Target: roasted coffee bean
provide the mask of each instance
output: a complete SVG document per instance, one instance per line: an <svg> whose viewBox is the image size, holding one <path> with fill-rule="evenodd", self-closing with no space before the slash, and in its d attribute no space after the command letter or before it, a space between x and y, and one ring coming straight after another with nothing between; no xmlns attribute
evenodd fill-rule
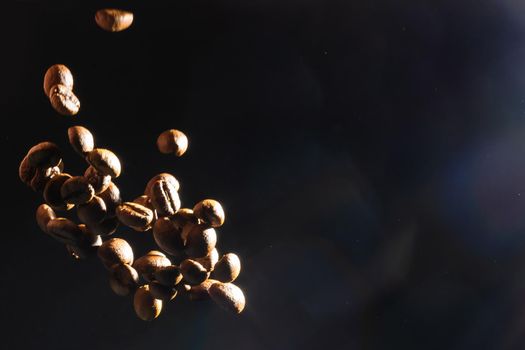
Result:
<svg viewBox="0 0 525 350"><path fill-rule="evenodd" d="M45 169L37 168L35 173L33 177L30 182L30 187L36 192L42 192L49 181L52 177L61 173L59 166L56 166Z"/></svg>
<svg viewBox="0 0 525 350"><path fill-rule="evenodd" d="M182 275L178 267L173 265L169 265L171 266L166 266L160 267L155 271L153 275L154 279L163 285L172 287L178 284L182 279Z"/></svg>
<svg viewBox="0 0 525 350"><path fill-rule="evenodd" d="M77 96L69 89L66 86L59 84L53 86L50 90L50 101L52 106L59 114L67 116L72 116L77 114L80 108L80 102Z"/></svg>
<svg viewBox="0 0 525 350"><path fill-rule="evenodd" d="M55 64L47 69L46 73L45 73L43 86L46 96L50 97L50 91L53 86L60 84L64 86L69 90L73 90L74 81L73 76L71 72L65 65L61 64Z"/></svg>
<svg viewBox="0 0 525 350"><path fill-rule="evenodd" d="M158 218L157 212L156 211L151 202L151 201L148 196L144 195L138 197L133 200L133 203L136 203L146 207L151 210L152 210L153 214L153 221L155 222Z"/></svg>
<svg viewBox="0 0 525 350"><path fill-rule="evenodd" d="M68 135L69 141L74 150L79 154L83 156L87 155L87 153L91 152L94 148L94 138L91 132L86 128L82 126L73 126L68 129Z"/></svg>
<svg viewBox="0 0 525 350"><path fill-rule="evenodd" d="M174 215L176 211L180 209L181 203L179 196L172 183L168 181L164 180L157 180L153 185L151 189L151 202L156 210L160 216L169 216Z"/></svg>
<svg viewBox="0 0 525 350"><path fill-rule="evenodd" d="M71 175L64 173L55 176L48 181L44 189L44 198L47 204L51 206L55 210L70 210L75 205L66 203L63 199L61 193L61 188L64 183L69 179L71 179Z"/></svg>
<svg viewBox="0 0 525 350"><path fill-rule="evenodd" d="M203 225L193 225L191 229L188 234L186 243L185 252L189 257L194 258L198 258L208 256L215 247L217 240L216 232L213 228L209 228Z"/></svg>
<svg viewBox="0 0 525 350"><path fill-rule="evenodd" d="M208 256L200 258L195 258L194 260L201 264L208 272L212 271L217 263L219 259L219 254L216 248L214 248Z"/></svg>
<svg viewBox="0 0 525 350"><path fill-rule="evenodd" d="M68 219L64 218L56 218L51 220L50 220L46 226L46 232L58 241L66 244L77 245L83 241L83 233L81 229L75 223Z"/></svg>
<svg viewBox="0 0 525 350"><path fill-rule="evenodd" d="M222 308L228 311L238 314L242 312L245 306L245 297L241 289L235 285L231 283L222 283L218 282L212 284L209 288L208 292L213 301L217 304Z"/></svg>
<svg viewBox="0 0 525 350"><path fill-rule="evenodd" d="M210 299L209 290L209 289L213 283L215 283L220 282L212 279L208 279L198 285L194 286L192 286L188 291L188 295L190 300L193 301L205 300Z"/></svg>
<svg viewBox="0 0 525 350"><path fill-rule="evenodd" d="M162 301L167 302L172 300L176 297L177 293L177 289L174 286L172 287L165 286L156 281L153 281L149 283L150 291L153 297Z"/></svg>
<svg viewBox="0 0 525 350"><path fill-rule="evenodd" d="M133 266L137 271L142 278L149 282L155 279L154 274L159 268L167 266L171 266L171 262L165 255L160 252L156 251L150 251L145 255L139 258L134 262Z"/></svg>
<svg viewBox="0 0 525 350"><path fill-rule="evenodd" d="M109 236L116 232L117 229L119 225L119 222L116 217L109 217L105 219L98 223L94 223L88 224L89 229L95 233L104 237Z"/></svg>
<svg viewBox="0 0 525 350"><path fill-rule="evenodd" d="M179 265L179 269L181 272L186 283L192 286L200 284L206 280L209 276L208 271L199 263L195 261L190 259L186 259Z"/></svg>
<svg viewBox="0 0 525 350"><path fill-rule="evenodd" d="M232 253L228 253L223 256L217 263L213 272L213 278L225 283L229 282L233 282L239 275L241 270L241 263L239 258L236 254Z"/></svg>
<svg viewBox="0 0 525 350"><path fill-rule="evenodd" d="M90 231L85 225L81 224L77 226L83 231L83 237L80 243L76 245L67 245L67 249L71 256L76 259L86 259L96 255L98 249L102 244L102 239L100 235L97 235Z"/></svg>
<svg viewBox="0 0 525 350"><path fill-rule="evenodd" d="M94 196L88 203L77 206L77 214L80 220L81 221L86 224L95 224L100 222L105 219L107 212L106 205L104 201L100 197Z"/></svg>
<svg viewBox="0 0 525 350"><path fill-rule="evenodd" d="M120 222L128 226L133 227L139 227L143 228L147 227L152 223L153 219L153 212L149 209L139 204L131 202L125 202L117 207L116 214Z"/></svg>
<svg viewBox="0 0 525 350"><path fill-rule="evenodd" d="M64 182L61 188L61 195L66 203L78 205L88 203L92 199L94 195L94 191L93 187L89 183L87 179L82 176L76 176L69 179Z"/></svg>
<svg viewBox="0 0 525 350"><path fill-rule="evenodd" d="M209 224L212 227L218 227L222 226L225 220L225 214L223 209L221 205L218 201L211 199L206 199L196 204L193 210L196 216L205 223Z"/></svg>
<svg viewBox="0 0 525 350"><path fill-rule="evenodd" d="M113 238L106 241L102 244L98 250L98 255L105 267L109 269L115 264L124 264L133 265L133 251L131 247L128 242L123 239L119 238Z"/></svg>
<svg viewBox="0 0 525 350"><path fill-rule="evenodd" d="M102 175L108 175L114 178L119 177L121 172L121 166L120 161L116 155L112 151L105 149L100 148L96 148L87 154L87 160L91 166L92 166Z"/></svg>
<svg viewBox="0 0 525 350"><path fill-rule="evenodd" d="M186 135L182 132L178 130L174 129L170 129L165 131L160 134L157 140L157 145L160 152L164 154L174 154L179 157L183 155L186 151L188 146L188 139Z"/></svg>
<svg viewBox="0 0 525 350"><path fill-rule="evenodd" d="M184 243L181 237L181 231L168 217L163 217L156 221L153 227L153 236L155 241L160 248L166 252L171 255L179 255L184 249Z"/></svg>
<svg viewBox="0 0 525 350"><path fill-rule="evenodd" d="M136 313L139 318L145 321L151 321L159 316L162 309L163 302L159 299L155 299L151 293L148 285L144 285L136 290L134 297L134 308Z"/></svg>
<svg viewBox="0 0 525 350"><path fill-rule="evenodd" d="M146 195L147 195L150 199L152 195L151 191L154 183L159 180L164 180L171 183L176 191L179 191L180 187L180 184L178 180L172 175L168 173L162 173L155 176L151 179L149 181L146 186L144 193Z"/></svg>
<svg viewBox="0 0 525 350"><path fill-rule="evenodd" d="M139 276L137 272L133 267L128 264L114 264L110 269L110 276L109 281L111 289L119 296L126 296L135 291L138 286L139 282Z"/></svg>
<svg viewBox="0 0 525 350"><path fill-rule="evenodd" d="M98 173L94 167L90 166L85 170L84 176L93 187L95 192L97 195L107 190L110 185L111 181L111 176L107 175L102 175ZM118 198L120 198L120 192L119 192Z"/></svg>
<svg viewBox="0 0 525 350"><path fill-rule="evenodd" d="M61 159L61 153L57 145L51 142L41 142L30 149L27 155L28 159L29 165L34 168L41 168L45 169L56 166L60 163Z"/></svg>
<svg viewBox="0 0 525 350"><path fill-rule="evenodd" d="M130 27L133 21L133 13L126 11L118 9L101 9L96 12L95 16L95 20L99 27L106 31L113 32L117 32L122 31Z"/></svg>
<svg viewBox="0 0 525 350"><path fill-rule="evenodd" d="M119 188L111 181L107 189L99 194L99 195L104 201L106 205L108 217L114 217L116 214L116 209L122 202Z"/></svg>
<svg viewBox="0 0 525 350"><path fill-rule="evenodd" d="M36 214L36 220L38 225L43 232L48 233L47 229L47 225L49 221L56 218L56 214L55 212L49 205L45 204L41 204L37 209Z"/></svg>

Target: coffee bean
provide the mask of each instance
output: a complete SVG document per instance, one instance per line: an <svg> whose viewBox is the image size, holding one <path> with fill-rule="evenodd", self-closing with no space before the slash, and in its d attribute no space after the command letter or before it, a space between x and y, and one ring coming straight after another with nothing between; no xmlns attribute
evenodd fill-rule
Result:
<svg viewBox="0 0 525 350"><path fill-rule="evenodd" d="M192 226L187 224L199 224L200 222L198 218L194 214L192 209L184 208L180 208L174 215L170 217L171 220L174 224L181 232L182 234L183 229L187 226ZM187 238L183 237L185 241L185 239Z"/></svg>
<svg viewBox="0 0 525 350"><path fill-rule="evenodd" d="M241 270L241 263L239 258L236 254L228 253L223 256L218 262L215 266L213 273L213 278L225 283L229 282L233 282L239 275Z"/></svg>
<svg viewBox="0 0 525 350"><path fill-rule="evenodd" d="M189 232L187 238L185 251L188 256L192 258L198 258L208 256L215 247L217 240L216 231L212 228L208 228L203 225L193 225L192 229Z"/></svg>
<svg viewBox="0 0 525 350"><path fill-rule="evenodd" d="M44 198L47 204L51 206L55 210L70 210L75 205L66 203L63 199L61 193L61 188L64 183L69 179L71 179L71 175L64 173L55 176L48 181L44 189Z"/></svg>
<svg viewBox="0 0 525 350"><path fill-rule="evenodd" d="M77 114L80 108L80 102L77 96L69 89L65 86L61 84L58 84L53 86L50 90L50 101L52 106L59 114L67 116L72 116Z"/></svg>
<svg viewBox="0 0 525 350"><path fill-rule="evenodd" d="M214 268L219 259L219 255L217 249L215 248L205 257L199 258L195 258L194 260L201 264L208 272L212 271Z"/></svg>
<svg viewBox="0 0 525 350"><path fill-rule="evenodd" d="M175 188L170 182L163 180L157 180L153 185L151 191L151 202L157 211L160 216L170 216L174 214L179 208L180 210L181 202L179 196Z"/></svg>
<svg viewBox="0 0 525 350"><path fill-rule="evenodd" d="M110 276L109 281L111 289L119 296L126 296L135 291L138 286L139 280L139 276L137 272L133 267L128 264L114 264L110 269Z"/></svg>
<svg viewBox="0 0 525 350"><path fill-rule="evenodd" d="M171 255L179 255L183 251L184 247L184 243L181 237L181 231L168 217L163 217L156 221L153 227L153 236L155 241L160 248L166 252Z"/></svg>
<svg viewBox="0 0 525 350"><path fill-rule="evenodd" d="M151 321L159 316L160 312L161 312L163 303L161 299L156 299L151 293L148 285L144 285L136 290L134 297L134 308L136 313L139 318L145 321Z"/></svg>
<svg viewBox="0 0 525 350"><path fill-rule="evenodd" d="M66 203L78 205L88 203L92 199L94 195L94 191L93 187L89 183L87 179L82 176L76 176L69 179L64 182L61 188L61 195L63 199Z"/></svg>
<svg viewBox="0 0 525 350"><path fill-rule="evenodd" d="M93 187L95 192L95 194L99 194L107 190L110 185L111 181L111 176L107 175L102 175L98 173L94 167L90 166L85 170L84 176ZM118 197L120 198L120 192Z"/></svg>
<svg viewBox="0 0 525 350"><path fill-rule="evenodd" d="M73 90L74 81L73 76L71 72L65 65L61 64L55 64L47 69L46 73L45 73L43 86L46 96L50 97L50 91L53 86L60 84L65 86L69 90Z"/></svg>
<svg viewBox="0 0 525 350"><path fill-rule="evenodd" d="M96 12L95 16L95 20L99 27L107 31L112 32L117 32L122 31L128 28L132 24L133 20L133 13L127 11L116 9L101 9Z"/></svg>
<svg viewBox="0 0 525 350"><path fill-rule="evenodd" d="M186 151L188 146L188 139L186 135L182 132L178 130L174 129L170 129L165 131L160 134L157 140L157 145L160 152L164 154L174 154L179 157L183 155Z"/></svg>
<svg viewBox="0 0 525 350"><path fill-rule="evenodd" d="M49 205L45 204L41 204L37 209L36 214L36 220L38 225L43 232L48 233L47 229L47 225L49 221L56 218L56 214L55 212Z"/></svg>
<svg viewBox="0 0 525 350"><path fill-rule="evenodd" d="M96 148L87 154L87 160L91 166L92 166L102 175L108 175L114 178L119 177L121 172L121 166L120 162L118 158L112 151L105 149L100 148Z"/></svg>
<svg viewBox="0 0 525 350"><path fill-rule="evenodd" d="M212 227L218 227L222 226L225 220L225 214L223 209L221 205L218 201L211 199L206 199L196 204L193 210L196 216L205 223L209 224Z"/></svg>
<svg viewBox="0 0 525 350"><path fill-rule="evenodd" d="M119 238L113 238L109 239L102 244L98 250L98 255L105 267L109 269L115 264L124 264L133 265L133 251L131 247L128 242L123 239Z"/></svg>
<svg viewBox="0 0 525 350"><path fill-rule="evenodd" d="M245 306L245 297L241 289L235 285L231 283L222 283L218 282L212 284L209 288L208 292L213 301L217 304L222 308L226 310L237 314L242 312Z"/></svg>
<svg viewBox="0 0 525 350"><path fill-rule="evenodd" d="M178 180L172 175L168 173L162 173L157 175L150 179L146 186L144 193L146 195L151 199L152 195L151 191L153 186L156 181L160 180L164 180L171 183L176 191L179 191L180 187L180 184Z"/></svg>
<svg viewBox="0 0 525 350"><path fill-rule="evenodd" d="M206 280L209 276L209 274L205 268L199 263L195 261L190 259L186 259L180 264L179 268L181 272L186 283L192 286L200 284Z"/></svg>
<svg viewBox="0 0 525 350"><path fill-rule="evenodd" d="M88 203L77 206L77 214L80 220L81 221L86 224L93 224L100 223L106 217L107 211L105 202L99 197L95 196Z"/></svg>
<svg viewBox="0 0 525 350"><path fill-rule="evenodd" d="M91 132L87 128L80 126L73 126L68 129L68 135L69 141L71 145L76 152L82 156L86 155L94 149L94 138Z"/></svg>
<svg viewBox="0 0 525 350"><path fill-rule="evenodd" d="M187 292L190 300L193 301L207 300L210 299L209 290L212 284L219 282L219 281L211 279L207 279L199 285L193 286Z"/></svg>
<svg viewBox="0 0 525 350"><path fill-rule="evenodd" d="M41 142L30 149L27 155L29 165L34 168L41 168L45 169L56 166L60 163L61 159L61 153L57 145L51 142Z"/></svg>
<svg viewBox="0 0 525 350"><path fill-rule="evenodd" d="M172 287L167 286L163 285L156 281L153 281L149 283L150 291L153 297L157 299L164 301L162 302L167 302L172 300L176 297L177 293L177 289L174 286Z"/></svg>
<svg viewBox="0 0 525 350"><path fill-rule="evenodd" d="M48 221L46 228L46 232L58 241L62 243L74 245L81 243L83 238L83 233L77 224L66 218L56 218Z"/></svg>
<svg viewBox="0 0 525 350"><path fill-rule="evenodd" d="M92 223L88 224L89 229L95 233L104 237L109 236L116 232L117 229L119 225L119 222L116 217L109 217L105 219L98 223Z"/></svg>
<svg viewBox="0 0 525 350"><path fill-rule="evenodd" d="M149 282L155 279L154 274L159 268L172 265L170 260L166 256L160 252L156 251L150 251L145 255L139 258L134 262L133 266L137 271L142 278Z"/></svg>
<svg viewBox="0 0 525 350"><path fill-rule="evenodd" d="M131 202L125 202L117 207L116 214L120 222L130 227L140 227L144 228L149 226L153 220L153 212L149 209L139 204Z"/></svg>
<svg viewBox="0 0 525 350"><path fill-rule="evenodd" d="M177 266L171 265L169 266L164 266L160 267L155 271L153 275L154 279L163 285L170 287L177 285L182 279L182 275L179 270Z"/></svg>
<svg viewBox="0 0 525 350"><path fill-rule="evenodd" d="M30 187L36 192L43 192L46 186L50 179L57 175L61 173L60 166L55 166L46 169L38 168L36 170L33 177L30 182Z"/></svg>
<svg viewBox="0 0 525 350"><path fill-rule="evenodd" d="M81 242L75 245L66 245L67 249L71 256L76 259L86 259L96 255L98 249L102 244L102 239L100 235L96 235L85 226L85 225L81 224L77 226L83 231L83 236Z"/></svg>
<svg viewBox="0 0 525 350"><path fill-rule="evenodd" d="M37 168L30 166L29 161L27 154L22 160L19 166L19 177L22 182L28 186L30 186L32 178L34 177Z"/></svg>
<svg viewBox="0 0 525 350"><path fill-rule="evenodd" d="M116 209L122 202L119 188L111 181L106 190L100 193L99 195L104 201L106 205L108 217L114 217L116 214Z"/></svg>

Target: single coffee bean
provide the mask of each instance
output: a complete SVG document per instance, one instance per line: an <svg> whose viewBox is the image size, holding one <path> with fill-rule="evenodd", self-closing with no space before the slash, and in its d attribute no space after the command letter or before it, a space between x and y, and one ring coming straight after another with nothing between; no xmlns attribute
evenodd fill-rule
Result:
<svg viewBox="0 0 525 350"><path fill-rule="evenodd" d="M114 178L119 177L121 172L121 165L120 161L116 155L112 151L105 149L100 148L96 148L87 154L87 160L91 166L92 166L102 175L108 175Z"/></svg>
<svg viewBox="0 0 525 350"><path fill-rule="evenodd" d="M241 289L235 285L231 283L222 283L218 282L212 284L209 288L208 292L213 301L217 304L222 308L228 311L238 314L242 312L245 306L245 297Z"/></svg>
<svg viewBox="0 0 525 350"><path fill-rule="evenodd" d="M116 214L116 209L122 202L119 188L111 181L109 185L105 191L100 193L99 195L104 201L106 205L108 217L114 217Z"/></svg>
<svg viewBox="0 0 525 350"><path fill-rule="evenodd" d="M212 227L218 227L222 226L225 220L225 214L223 209L221 205L218 201L211 199L206 199L196 204L193 210L196 216L205 223L209 224Z"/></svg>
<svg viewBox="0 0 525 350"><path fill-rule="evenodd" d="M172 175L168 173L162 173L157 175L150 179L146 186L144 193L146 195L151 199L152 195L151 191L153 186L156 181L160 180L164 180L171 183L176 191L179 191L180 187L180 184L178 180Z"/></svg>
<svg viewBox="0 0 525 350"><path fill-rule="evenodd" d="M190 230L188 234L186 243L185 252L189 257L194 258L198 258L208 256L215 247L217 240L216 232L213 228L209 228L204 225L193 225L192 229Z"/></svg>
<svg viewBox="0 0 525 350"><path fill-rule="evenodd" d="M225 283L229 282L233 282L239 275L241 270L241 263L239 258L236 254L232 253L228 253L223 256L218 262L215 266L213 273L213 278Z"/></svg>
<svg viewBox="0 0 525 350"><path fill-rule="evenodd" d="M171 287L165 286L156 281L153 281L149 283L150 291L153 297L157 299L164 301L162 302L167 302L172 300L176 297L177 293L177 289L173 286Z"/></svg>
<svg viewBox="0 0 525 350"><path fill-rule="evenodd" d="M161 299L156 299L151 293L148 285L144 285L136 290L134 297L134 308L136 313L139 318L145 321L151 321L159 316L160 312L161 312L163 303Z"/></svg>
<svg viewBox="0 0 525 350"><path fill-rule="evenodd" d="M37 209L36 214L36 220L38 225L43 232L48 233L47 229L47 225L49 221L56 218L56 214L55 212L49 205L45 204L41 204Z"/></svg>
<svg viewBox="0 0 525 350"><path fill-rule="evenodd" d="M52 177L61 173L59 166L56 166L45 169L37 168L35 173L33 177L30 182L30 187L36 192L42 192L49 181Z"/></svg>
<svg viewBox="0 0 525 350"><path fill-rule="evenodd" d="M193 286L189 289L188 294L190 300L193 301L207 300L210 299L209 290L212 284L219 282L219 281L211 279L207 279L199 285Z"/></svg>
<svg viewBox="0 0 525 350"><path fill-rule="evenodd" d="M58 84L53 86L50 90L50 101L52 106L59 114L67 116L72 116L77 114L80 108L80 102L77 96L69 89L65 86L61 84Z"/></svg>
<svg viewBox="0 0 525 350"><path fill-rule="evenodd" d="M108 217L98 223L94 223L88 224L89 229L98 235L100 235L104 237L109 236L116 232L117 229L119 225L119 222L116 217Z"/></svg>
<svg viewBox="0 0 525 350"><path fill-rule="evenodd" d="M157 145L160 152L164 154L174 154L179 157L183 155L186 151L188 147L188 139L186 135L182 132L178 130L174 129L170 129L165 131L160 134L157 140Z"/></svg>
<svg viewBox="0 0 525 350"><path fill-rule="evenodd" d="M107 212L106 205L104 201L100 197L94 196L88 203L77 206L77 213L78 217L83 223L88 224L95 224L100 222L105 219Z"/></svg>
<svg viewBox="0 0 525 350"><path fill-rule="evenodd" d="M195 258L194 260L201 264L208 272L213 271L215 266L219 259L219 254L216 248L215 248L205 257L199 258Z"/></svg>
<svg viewBox="0 0 525 350"><path fill-rule="evenodd" d="M118 9L101 9L96 12L95 16L95 20L99 27L106 31L113 32L117 32L122 31L130 27L133 21L133 13L126 11Z"/></svg>
<svg viewBox="0 0 525 350"><path fill-rule="evenodd" d="M46 226L46 232L58 241L62 243L74 245L81 243L83 239L83 233L81 229L72 221L66 218L56 218L50 220Z"/></svg>
<svg viewBox="0 0 525 350"><path fill-rule="evenodd" d="M42 168L47 169L47 168L56 166L60 163L61 159L61 153L57 145L51 142L41 142L30 149L27 155L28 159L29 165L34 168Z"/></svg>
<svg viewBox="0 0 525 350"><path fill-rule="evenodd" d="M145 255L139 258L134 262L133 266L137 271L142 278L149 282L155 279L154 274L159 268L172 265L170 260L166 256L160 252L156 251L150 251Z"/></svg>
<svg viewBox="0 0 525 350"><path fill-rule="evenodd" d="M71 145L76 152L82 156L86 155L94 149L94 138L91 132L86 128L82 126L73 126L68 129L68 135L69 141Z"/></svg>
<svg viewBox="0 0 525 350"><path fill-rule="evenodd" d="M111 176L107 175L102 175L98 173L94 167L90 166L85 170L84 176L93 187L95 192L97 195L107 190L110 185L111 181ZM120 191L118 197L120 199Z"/></svg>
<svg viewBox="0 0 525 350"><path fill-rule="evenodd" d="M111 289L119 296L126 296L135 291L138 286L139 282L139 276L137 272L133 267L128 264L114 264L110 269L110 276L109 281Z"/></svg>
<svg viewBox="0 0 525 350"><path fill-rule="evenodd" d="M61 192L61 188L64 183L69 179L71 179L71 175L64 173L55 176L48 181L45 187L43 192L45 201L49 205L55 210L70 210L74 205L65 202L62 197Z"/></svg>
<svg viewBox="0 0 525 350"><path fill-rule="evenodd" d="M66 247L69 253L73 258L78 259L87 259L91 257L96 255L98 249L102 244L102 237L91 232L85 225L81 224L77 227L79 227L83 233L83 237L80 243L73 245L67 245Z"/></svg>
<svg viewBox="0 0 525 350"><path fill-rule="evenodd" d="M163 217L156 221L153 227L153 236L155 241L160 248L166 252L171 255L179 255L184 249L184 243L181 237L181 231L168 217Z"/></svg>
<svg viewBox="0 0 525 350"><path fill-rule="evenodd" d="M133 227L148 227L152 223L153 219L153 212L149 209L139 204L131 202L125 202L117 207L116 214L120 222L128 226Z"/></svg>
<svg viewBox="0 0 525 350"><path fill-rule="evenodd" d="M179 268L181 272L186 283L192 286L200 284L206 280L209 276L208 271L199 263L195 261L190 259L186 259L180 264Z"/></svg>
<svg viewBox="0 0 525 350"><path fill-rule="evenodd" d="M158 215L149 197L145 195L143 195L134 199L133 202L141 205L146 207L151 210L152 210L154 219L153 218L154 223L158 218Z"/></svg>
<svg viewBox="0 0 525 350"><path fill-rule="evenodd" d="M173 265L160 267L153 273L154 280L158 281L161 284L170 287L177 285L182 279L182 275L178 267Z"/></svg>
<svg viewBox="0 0 525 350"><path fill-rule="evenodd" d="M181 203L179 196L172 183L165 180L157 180L153 185L151 189L151 202L156 210L160 216L169 216L174 215L176 211L180 209Z"/></svg>
<svg viewBox="0 0 525 350"><path fill-rule="evenodd" d="M50 91L53 86L60 84L64 86L69 90L73 90L74 81L73 76L71 72L65 65L61 64L55 64L48 68L45 74L43 86L46 96L50 97Z"/></svg>
<svg viewBox="0 0 525 350"><path fill-rule="evenodd" d="M87 179L82 176L76 176L69 179L64 182L61 188L61 195L63 199L66 203L78 205L88 203L92 199L94 195L94 191L93 187L89 183Z"/></svg>
<svg viewBox="0 0 525 350"><path fill-rule="evenodd" d="M133 251L131 247L128 242L123 239L119 238L113 238L106 241L102 244L98 250L98 255L105 267L109 269L115 264L124 264L133 265Z"/></svg>

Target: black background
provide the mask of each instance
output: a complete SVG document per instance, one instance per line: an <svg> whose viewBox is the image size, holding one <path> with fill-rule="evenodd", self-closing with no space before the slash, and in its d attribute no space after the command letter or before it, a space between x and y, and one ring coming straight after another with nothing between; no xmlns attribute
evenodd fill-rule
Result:
<svg viewBox="0 0 525 350"><path fill-rule="evenodd" d="M3 349L321 349L523 349L525 343L525 203L521 192L525 190L525 4L517 0L458 1L354 0L219 0L114 2L36 1L6 2L2 9L0 109L4 191L0 299ZM43 199L18 181L17 166L31 145L48 139L63 148L68 173L82 173L86 165L68 146L66 129L73 125L85 125L95 134L97 146L113 149L123 163L123 175L116 180L126 200L140 195L149 178L162 171L172 172L180 181L183 206L189 207L205 197L221 200L227 213L227 222L219 231L219 252L236 252L244 262L237 284L244 289L248 306L240 316L229 315L210 302L191 303L181 297L166 306L158 319L148 324L135 317L131 298L116 297L108 286L106 271L97 259L74 262L63 247L38 230L33 213ZM51 108L41 86L46 69L54 63L65 63L73 72L81 109L76 117L61 117ZM134 24L122 33L106 33L96 26L93 15L98 8L117 6L134 11ZM159 133L168 128L182 129L190 139L189 150L181 159L159 154L154 143ZM120 229L116 235L130 240L138 257L155 246L151 235Z"/></svg>

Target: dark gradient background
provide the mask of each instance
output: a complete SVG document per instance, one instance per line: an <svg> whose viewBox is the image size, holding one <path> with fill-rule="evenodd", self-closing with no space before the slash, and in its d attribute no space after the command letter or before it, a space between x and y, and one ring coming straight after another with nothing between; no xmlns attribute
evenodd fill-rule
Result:
<svg viewBox="0 0 525 350"><path fill-rule="evenodd" d="M2 349L477 349L525 349L525 3L520 0L375 0L215 0L119 2L33 1L3 2L0 37L2 70L0 89L1 140L4 191L0 283ZM116 297L110 290L104 268L98 260L71 261L64 248L38 230L33 213L42 200L18 180L17 166L30 146L47 139L64 149L66 170L74 175L84 171L85 164L68 146L66 129L74 124L91 128L99 146L115 150L123 164L123 174L116 182L128 200L140 195L148 179L163 170L179 177L184 207L207 197L220 199L227 212L227 223L219 231L219 250L239 253L244 266L237 284L244 289L248 305L240 317L225 313L211 302L191 303L180 298L167 305L158 319L148 324L135 317L131 298ZM82 111L75 117L63 117L53 111L41 88L45 70L54 63L64 63L72 70ZM136 12L131 29L114 35L100 30L93 21L96 9L118 5ZM154 143L158 134L169 127L184 130L191 140L188 152L181 159L159 154ZM130 240L138 257L155 246L150 233L143 234L121 228L116 235Z"/></svg>

